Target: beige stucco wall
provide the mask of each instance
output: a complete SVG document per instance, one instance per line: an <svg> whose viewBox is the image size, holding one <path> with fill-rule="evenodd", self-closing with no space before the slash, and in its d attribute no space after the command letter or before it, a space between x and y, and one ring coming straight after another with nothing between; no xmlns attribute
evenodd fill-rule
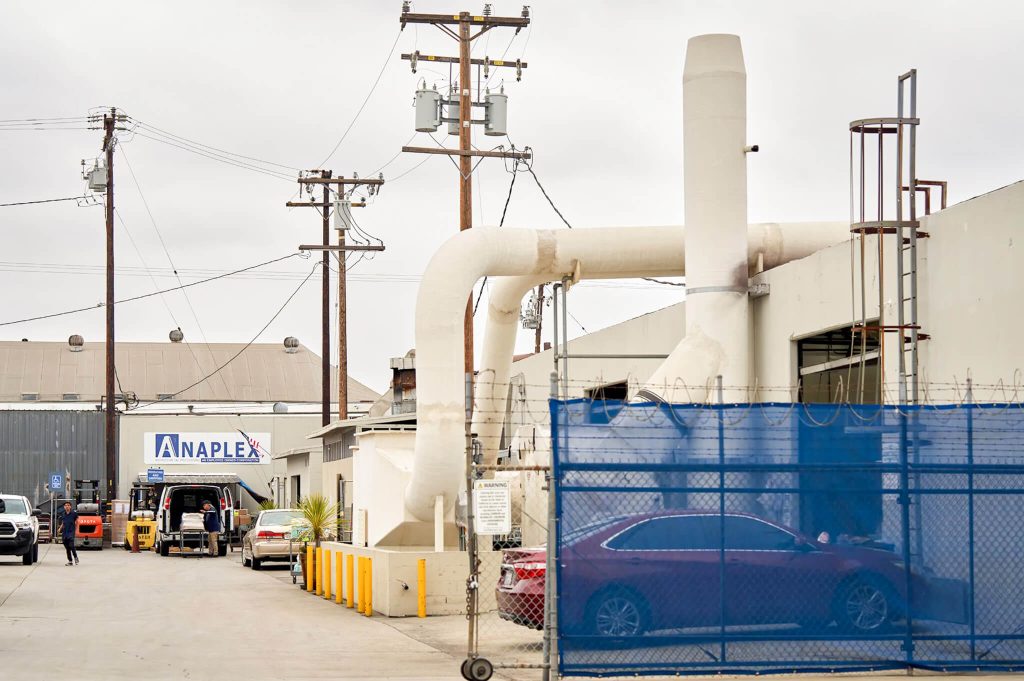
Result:
<svg viewBox="0 0 1024 681"><path fill-rule="evenodd" d="M416 616L417 612L418 584L418 560L426 559L426 603L428 616L465 614L466 600L467 553L459 551L436 552L423 550L397 551L355 547L335 542L325 542L321 547L332 553L332 579L336 580L337 561L352 554L354 567L360 556L372 558L372 603L374 612L394 617ZM494 587L498 582L500 567L500 553L482 552L481 560L479 599L482 612L496 608ZM359 594L358 567L353 570L354 594ZM343 574L343 594L347 596L344 586L348 578ZM331 581L333 593L335 581Z"/></svg>

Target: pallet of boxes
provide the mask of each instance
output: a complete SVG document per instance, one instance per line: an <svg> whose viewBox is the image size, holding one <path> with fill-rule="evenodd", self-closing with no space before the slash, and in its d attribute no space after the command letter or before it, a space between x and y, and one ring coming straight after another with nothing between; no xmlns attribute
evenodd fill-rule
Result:
<svg viewBox="0 0 1024 681"><path fill-rule="evenodd" d="M169 553L185 556L202 556L207 553L208 537L204 524L204 514L200 512L184 512L181 517L179 539L179 545L169 547Z"/></svg>

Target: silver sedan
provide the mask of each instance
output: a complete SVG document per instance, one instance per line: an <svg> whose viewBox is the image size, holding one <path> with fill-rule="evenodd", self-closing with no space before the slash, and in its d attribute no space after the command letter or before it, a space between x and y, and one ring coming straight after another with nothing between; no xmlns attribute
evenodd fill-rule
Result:
<svg viewBox="0 0 1024 681"><path fill-rule="evenodd" d="M303 520L303 512L295 509L275 509L261 511L252 527L245 535L243 539L242 555L243 565L258 571L264 561L287 561L289 557L289 538L294 520ZM295 545L301 548L301 542Z"/></svg>

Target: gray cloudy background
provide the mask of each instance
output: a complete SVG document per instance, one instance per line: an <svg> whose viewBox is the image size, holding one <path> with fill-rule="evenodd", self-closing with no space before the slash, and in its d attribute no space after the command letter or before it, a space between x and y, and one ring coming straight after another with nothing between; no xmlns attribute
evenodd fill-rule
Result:
<svg viewBox="0 0 1024 681"><path fill-rule="evenodd" d="M1009 2L561 2L534 0L531 27L514 39L510 29L495 29L475 43L474 55L529 61L521 83L505 69L491 81L506 80L511 140L535 150L534 171L573 226L682 224L681 74L687 37L708 32L736 33L742 37L748 73L749 140L762 148L749 162L750 221L844 220L848 217L848 121L895 114L895 77L910 67L919 68L919 176L949 180L952 203L1022 179L1021 4ZM427 64L414 76L399 53L457 54L455 43L431 26L408 27L399 37L399 1L51 2L5 0L0 6L0 120L81 116L96 107L115 105L140 121L209 146L298 168L318 167L353 119L397 39L378 86L338 151L326 165L338 174L368 174L392 159L413 134L412 96L419 78L446 84L448 68ZM116 205L126 227L117 224L118 299L176 285L165 251L124 161L127 156L172 260L186 282L289 254L300 244L319 241L320 221L312 209L285 209L296 188L295 181L236 168L146 138L124 134L115 162ZM387 251L349 271L349 372L377 390L387 388L389 359L411 349L417 279L437 246L457 231L457 173L447 159L437 156L386 186L376 203L355 213L363 229L385 240ZM0 322L94 304L104 298L103 210L64 203L0 208ZM267 322L313 265L295 258L259 271L188 289L194 314L180 291L117 307L120 340L161 341L177 321L192 342L246 342ZM6 130L0 122L0 203L81 195L80 160L99 154L101 130ZM681 289L639 282L585 284L572 292L575 336L681 300ZM259 340L274 343L291 334L319 353L319 272ZM105 315L100 310L0 328L0 339L63 340L73 333L101 342ZM474 180L474 225L497 225L511 178L498 159L482 163ZM527 173L516 180L505 227L561 227L561 223ZM480 11L482 5L420 0L416 12ZM421 163L424 157L401 154L383 169L393 179ZM519 15L521 4L496 1L495 14ZM475 142L485 148L499 142L475 130ZM533 332L523 331L519 347L531 349ZM419 134L412 144L432 147L430 137Z"/></svg>

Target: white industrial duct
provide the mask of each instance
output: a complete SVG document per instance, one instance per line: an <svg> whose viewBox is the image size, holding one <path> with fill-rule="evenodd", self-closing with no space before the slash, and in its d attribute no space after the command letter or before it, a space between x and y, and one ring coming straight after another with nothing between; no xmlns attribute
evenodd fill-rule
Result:
<svg viewBox="0 0 1024 681"><path fill-rule="evenodd" d="M702 401L707 397L703 387L721 375L725 401L736 402L748 399L746 387L750 385L750 336L747 280L746 75L739 37L732 35L703 35L689 39L683 75L684 177L685 218L688 245L686 262L687 284L686 330L684 339L649 379L649 386L639 396L668 401Z"/></svg>
<svg viewBox="0 0 1024 681"><path fill-rule="evenodd" d="M493 464L500 439L505 414L521 305L524 296L538 285L562 278L560 274L531 274L498 278L494 283L489 294L484 340L476 385L476 406L473 417L473 430L483 446L485 462ZM747 266L751 274L807 256L821 249L849 239L849 224L844 222L819 223L765 223L749 225L747 235L748 252ZM630 240L638 240L652 245L635 263L616 263L616 272L603 272L597 262L583 263L580 273L581 279L626 278L624 267L631 272L628 277L684 275L686 231L679 226L656 228L635 227L627 228ZM664 239L664 243L656 245L655 241Z"/></svg>
<svg viewBox="0 0 1024 681"><path fill-rule="evenodd" d="M464 472L465 422L465 383L462 336L464 308L476 282L483 276L535 275L549 281L592 269L609 278L630 278L645 270L641 264L670 252L681 263L683 232L673 227L647 228L600 228L580 230L535 230L474 228L452 237L434 254L422 278L417 298L415 332L417 355L417 431L413 470L405 498L407 510L422 521L433 520L435 497L443 495L446 509L454 503Z"/></svg>

